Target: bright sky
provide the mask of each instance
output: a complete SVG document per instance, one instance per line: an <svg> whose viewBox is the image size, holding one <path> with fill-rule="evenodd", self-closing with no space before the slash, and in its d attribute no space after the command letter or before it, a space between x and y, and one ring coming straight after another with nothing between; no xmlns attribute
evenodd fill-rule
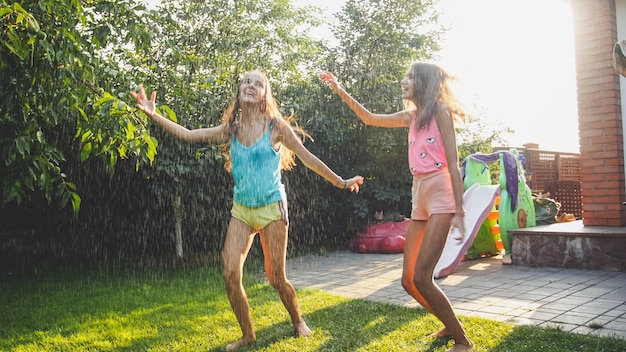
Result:
<svg viewBox="0 0 626 352"><path fill-rule="evenodd" d="M519 147L528 142L538 143L541 149L564 152L579 152L573 29L571 7L568 0L526 0L522 1L488 0L440 0L441 23L452 28L445 34L437 62L449 72L459 77L464 86L475 96L487 120L495 126L506 126L516 131L513 135L505 135L510 147ZM341 9L346 0L318 1L295 0L296 4L314 4L325 9L328 17ZM331 31L323 30L315 32L330 35Z"/></svg>
<svg viewBox="0 0 626 352"><path fill-rule="evenodd" d="M519 146L528 142L538 143L541 149L566 152L579 152L578 139L578 122L573 24L571 6L568 0L534 0L514 1L492 0L441 0L444 13L442 21L453 26L446 36L440 58L442 66L458 76L461 80L479 99L479 104L485 108L488 121L500 121L517 132L508 136L509 146Z"/></svg>

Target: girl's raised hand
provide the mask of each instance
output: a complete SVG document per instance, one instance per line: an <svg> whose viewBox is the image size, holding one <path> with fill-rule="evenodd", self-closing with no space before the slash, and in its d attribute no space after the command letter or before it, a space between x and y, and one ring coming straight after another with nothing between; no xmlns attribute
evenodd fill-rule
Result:
<svg viewBox="0 0 626 352"><path fill-rule="evenodd" d="M356 176L347 180L346 181L346 188L344 189L348 189L352 192L358 193L359 191L359 186L363 184L364 180L365 179L361 176Z"/></svg>
<svg viewBox="0 0 626 352"><path fill-rule="evenodd" d="M140 86L138 92L132 91L130 93L132 97L136 99L137 102L136 107L141 110L146 114L151 117L155 111L156 107L155 100L156 102L156 91L152 92L150 100L148 100L143 86Z"/></svg>
<svg viewBox="0 0 626 352"><path fill-rule="evenodd" d="M326 83L330 85L333 90L337 88L338 87L338 83L336 77L329 71L322 71L324 72L320 72L317 74L319 79L324 83Z"/></svg>

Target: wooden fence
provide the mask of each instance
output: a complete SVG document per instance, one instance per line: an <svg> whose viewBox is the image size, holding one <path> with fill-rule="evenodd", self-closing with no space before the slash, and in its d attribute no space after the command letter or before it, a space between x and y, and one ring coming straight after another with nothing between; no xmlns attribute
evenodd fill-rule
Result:
<svg viewBox="0 0 626 352"><path fill-rule="evenodd" d="M572 214L578 219L582 219L582 202L580 182L581 182L579 153L572 153L554 152L535 149L523 149L519 152L524 155L526 161L524 166L532 175L529 185L533 193L550 193L549 197L562 204L559 212Z"/></svg>

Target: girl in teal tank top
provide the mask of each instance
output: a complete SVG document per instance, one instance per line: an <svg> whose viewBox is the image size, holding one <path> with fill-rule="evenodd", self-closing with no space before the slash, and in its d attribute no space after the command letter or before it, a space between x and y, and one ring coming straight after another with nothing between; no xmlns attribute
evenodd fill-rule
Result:
<svg viewBox="0 0 626 352"><path fill-rule="evenodd" d="M297 334L304 337L309 336L311 331L300 315L295 290L285 275L285 265L288 233L284 189L281 179L281 171L289 169L295 165L295 155L306 166L339 188L358 192L364 177L356 176L349 179L342 178L304 147L288 120L282 116L272 94L267 76L258 71L252 71L244 75L232 103L223 114L222 125L190 130L155 112L156 92L148 98L143 87L130 93L137 100L137 106L159 126L172 135L184 141L224 146L224 152L227 159L226 168L231 170L235 183L232 216L229 222L222 253L226 291L243 336L225 347L228 352L256 342L256 337L252 324L249 303L242 284L243 266L255 235L259 235L265 258L265 269L270 284L275 288L291 318L292 323Z"/></svg>
<svg viewBox="0 0 626 352"><path fill-rule="evenodd" d="M235 185L233 194L234 200L248 207L256 207L265 206L271 203L280 201L284 192L284 186L281 181L280 164L280 150L275 150L271 143L271 134L274 124L272 120L267 131L260 140L248 147L240 143L234 135L231 138L230 150L231 160L231 173L233 176Z"/></svg>

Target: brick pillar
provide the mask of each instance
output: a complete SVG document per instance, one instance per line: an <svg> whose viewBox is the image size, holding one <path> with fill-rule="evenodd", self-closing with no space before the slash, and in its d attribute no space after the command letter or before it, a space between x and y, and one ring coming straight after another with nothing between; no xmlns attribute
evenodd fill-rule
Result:
<svg viewBox="0 0 626 352"><path fill-rule="evenodd" d="M618 40L617 35L615 0L572 0L574 25L578 99L582 205L583 226L604 226L619 227L626 226L626 208L621 202L626 201L624 177L624 151L619 77L613 69L612 52L614 43Z"/></svg>

